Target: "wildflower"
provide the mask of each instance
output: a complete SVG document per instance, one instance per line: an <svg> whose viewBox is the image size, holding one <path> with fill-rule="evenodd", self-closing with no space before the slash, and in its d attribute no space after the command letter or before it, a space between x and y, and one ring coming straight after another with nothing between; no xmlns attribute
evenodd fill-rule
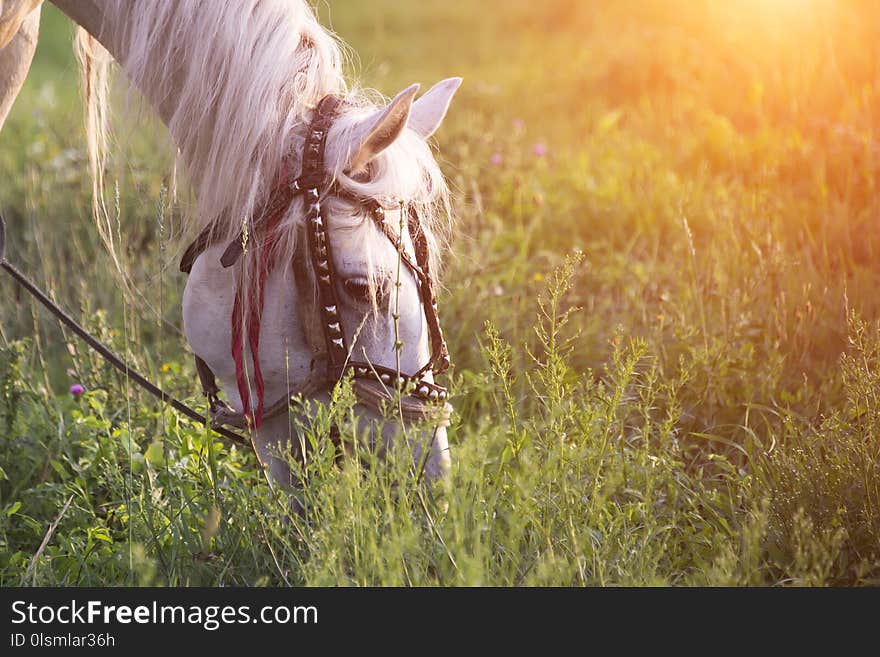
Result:
<svg viewBox="0 0 880 657"><path fill-rule="evenodd" d="M500 166L503 162L503 157L501 153L496 152L491 155L490 160L490 164L493 166Z"/></svg>
<svg viewBox="0 0 880 657"><path fill-rule="evenodd" d="M532 152L537 157L542 157L546 156L548 152L548 148L544 142L538 142L533 145Z"/></svg>
<svg viewBox="0 0 880 657"><path fill-rule="evenodd" d="M78 398L80 396L85 392L85 387L78 383L70 386L69 393L73 396Z"/></svg>
<svg viewBox="0 0 880 657"><path fill-rule="evenodd" d="M516 133L520 133L524 131L525 126L525 122L520 118L513 118L512 125L513 129Z"/></svg>

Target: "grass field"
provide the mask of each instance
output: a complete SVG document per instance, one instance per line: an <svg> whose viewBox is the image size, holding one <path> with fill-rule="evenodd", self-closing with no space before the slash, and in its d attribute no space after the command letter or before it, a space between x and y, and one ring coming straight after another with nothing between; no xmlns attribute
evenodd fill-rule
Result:
<svg viewBox="0 0 880 657"><path fill-rule="evenodd" d="M437 139L443 167L455 191L457 226L439 305L453 356L452 476L434 491L414 485L402 453L379 467L362 467L370 453L335 466L325 417L309 430L318 447L304 473L307 514L288 523L249 453L226 446L132 388L4 279L0 287L0 585L880 585L880 297L880 12L873 2L854 0L512 0L506 3L331 0L319 6L322 19L352 46L353 75L389 96L415 80L425 85L455 74L466 80ZM0 137L0 207L11 225L10 258L139 367L174 392L197 402L197 386L181 330L178 220L189 202L164 192L174 177L164 129L119 92L109 181L119 212L120 252L132 290L127 292L89 217L90 190L71 28L58 11L45 7L40 45L30 77ZM87 389L80 399L67 393L74 382ZM56 532L41 550L48 527L60 517Z"/></svg>

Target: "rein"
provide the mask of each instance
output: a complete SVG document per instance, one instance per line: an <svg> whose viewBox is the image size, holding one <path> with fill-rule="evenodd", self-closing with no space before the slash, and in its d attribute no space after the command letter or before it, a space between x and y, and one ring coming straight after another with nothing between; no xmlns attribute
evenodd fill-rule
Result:
<svg viewBox="0 0 880 657"><path fill-rule="evenodd" d="M6 228L5 220L0 214L0 266L4 270L57 318L104 358L109 363L127 377L152 395L171 406L186 416L204 425L209 425L219 435L235 444L252 448L251 441L245 437L220 426L216 426L205 417L187 405L162 390L126 364L121 358L78 323L5 258Z"/></svg>

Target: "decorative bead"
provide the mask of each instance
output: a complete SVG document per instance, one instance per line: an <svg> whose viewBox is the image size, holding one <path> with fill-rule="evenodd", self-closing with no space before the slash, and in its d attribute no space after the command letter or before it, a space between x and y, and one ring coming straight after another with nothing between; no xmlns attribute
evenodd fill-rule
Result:
<svg viewBox="0 0 880 657"><path fill-rule="evenodd" d="M319 198L319 191L315 188L309 188L306 193L308 198L316 202Z"/></svg>
<svg viewBox="0 0 880 657"><path fill-rule="evenodd" d="M431 389L428 395L429 397L432 401L436 401L438 399L439 393L436 389Z"/></svg>
<svg viewBox="0 0 880 657"><path fill-rule="evenodd" d="M342 347L343 349L343 339L341 338L335 338L337 339L332 339L332 343L341 349Z"/></svg>
<svg viewBox="0 0 880 657"><path fill-rule="evenodd" d="M328 324L328 328L331 332L336 333L342 332L341 331L341 327L339 322L334 322L336 323L332 323Z"/></svg>
<svg viewBox="0 0 880 657"><path fill-rule="evenodd" d="M429 394L429 389L428 387L423 385L417 389L417 393L421 396L426 398Z"/></svg>
<svg viewBox="0 0 880 657"><path fill-rule="evenodd" d="M381 379L382 383L386 384L390 383L391 378L389 374L383 372L380 376L380 381Z"/></svg>
<svg viewBox="0 0 880 657"><path fill-rule="evenodd" d="M334 315L337 313L337 308L334 304L329 306L324 306L324 311L329 314Z"/></svg>

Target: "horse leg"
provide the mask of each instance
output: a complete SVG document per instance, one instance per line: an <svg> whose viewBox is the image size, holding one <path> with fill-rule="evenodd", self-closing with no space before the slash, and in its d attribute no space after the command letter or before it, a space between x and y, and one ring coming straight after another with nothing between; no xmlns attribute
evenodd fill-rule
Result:
<svg viewBox="0 0 880 657"><path fill-rule="evenodd" d="M267 475L271 484L287 488L295 485L294 477L290 470L288 463L288 456L294 448L293 444L296 439L296 435L289 431L287 414L282 413L274 417L265 419L260 428L254 434L254 445L258 458Z"/></svg>
<svg viewBox="0 0 880 657"><path fill-rule="evenodd" d="M424 433L420 444L416 445L415 450L416 464L418 468L424 461L424 473L427 478L431 482L446 478L451 467L451 463L446 426L437 426ZM429 452L423 456L425 446Z"/></svg>
<svg viewBox="0 0 880 657"><path fill-rule="evenodd" d="M369 422L371 427L381 426L379 452L381 457L395 442L405 438L407 445L407 449L411 450L414 467L418 477L433 483L447 476L451 467L451 462L446 427L442 425L434 426L410 427L406 432L402 432L397 422L382 422L380 417L370 410L365 410L361 418L372 418ZM377 439L374 433L373 442Z"/></svg>
<svg viewBox="0 0 880 657"><path fill-rule="evenodd" d="M40 4L28 1L14 8L19 11L13 11L9 18L4 10L0 16L0 130L27 76L37 44L40 14ZM4 9L2 1L0 3L0 9Z"/></svg>
<svg viewBox="0 0 880 657"><path fill-rule="evenodd" d="M292 511L301 515L304 509L294 493L301 489L301 482L289 467L290 459L295 458L302 452L299 442L288 413L281 413L273 417L265 419L254 435L253 442L256 454L271 486L278 487L289 493L289 503Z"/></svg>

